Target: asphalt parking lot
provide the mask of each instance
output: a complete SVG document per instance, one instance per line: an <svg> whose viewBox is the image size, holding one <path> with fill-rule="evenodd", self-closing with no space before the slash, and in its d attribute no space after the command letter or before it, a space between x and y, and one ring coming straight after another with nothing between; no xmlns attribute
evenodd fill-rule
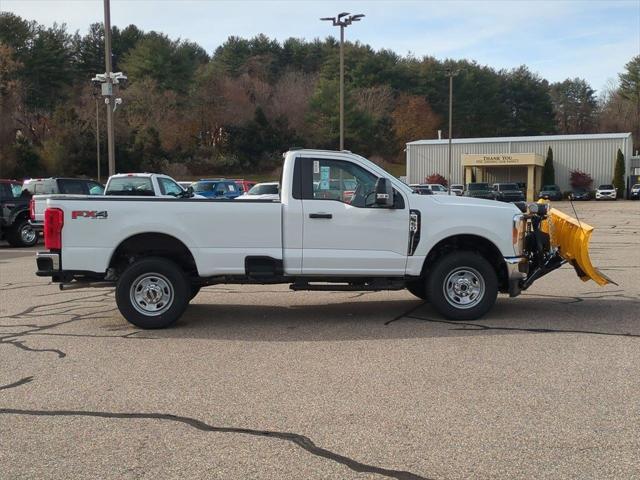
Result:
<svg viewBox="0 0 640 480"><path fill-rule="evenodd" d="M112 289L91 289L63 292L34 275L33 252L0 246L0 461L2 478L218 478L222 479L345 478L449 479L466 478L640 478L640 202L575 203L580 219L596 227L591 246L593 263L620 285L603 287L580 281L568 266L542 279L516 300L501 296L492 312L482 320L463 323L447 322L408 292L290 292L287 286L219 286L203 289L174 329L144 332L129 325L116 310ZM572 214L567 202L555 205Z"/></svg>

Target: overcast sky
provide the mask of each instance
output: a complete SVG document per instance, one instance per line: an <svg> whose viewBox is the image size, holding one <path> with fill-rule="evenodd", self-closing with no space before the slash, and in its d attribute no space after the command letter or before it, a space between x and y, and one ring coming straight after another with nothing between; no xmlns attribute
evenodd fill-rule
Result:
<svg viewBox="0 0 640 480"><path fill-rule="evenodd" d="M131 23L146 31L153 30L197 42L210 53L230 35L249 37L262 33L279 40L294 37L309 39L337 34L330 24L317 20L322 16L333 16L341 11L366 14L366 18L346 30L347 38L368 44L377 49L388 48L400 54L431 55L437 58L471 59L496 68L510 68L524 64L552 82L575 77L585 78L597 90L601 90L609 79L615 79L630 59L640 53L640 0L554 1L325 1L116 0L111 0L112 24L123 27ZM84 33L91 23L103 21L102 0L0 0L0 10L12 12L43 24L66 23L69 30Z"/></svg>

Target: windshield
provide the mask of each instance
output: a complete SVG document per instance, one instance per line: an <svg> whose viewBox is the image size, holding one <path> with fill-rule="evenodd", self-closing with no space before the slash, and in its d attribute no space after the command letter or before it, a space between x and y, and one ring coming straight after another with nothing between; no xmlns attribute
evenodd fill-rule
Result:
<svg viewBox="0 0 640 480"><path fill-rule="evenodd" d="M279 189L277 184L257 184L249 190L248 195L253 195L274 194L279 194Z"/></svg>
<svg viewBox="0 0 640 480"><path fill-rule="evenodd" d="M148 196L154 196L154 191L150 177L132 177L119 177L111 179L105 192L106 195L125 195Z"/></svg>
<svg viewBox="0 0 640 480"><path fill-rule="evenodd" d="M544 185L542 189L542 190L549 191L553 191L558 190L558 187L555 185Z"/></svg>
<svg viewBox="0 0 640 480"><path fill-rule="evenodd" d="M434 191L446 191L446 190L443 186L439 185L430 185L430 188Z"/></svg>
<svg viewBox="0 0 640 480"><path fill-rule="evenodd" d="M599 188L601 190L613 190L614 187L613 186L609 184L604 184L606 185L600 185Z"/></svg>
<svg viewBox="0 0 640 480"><path fill-rule="evenodd" d="M489 184L485 183L471 183L473 184L468 184L467 190L471 191L486 190L490 190Z"/></svg>
<svg viewBox="0 0 640 480"><path fill-rule="evenodd" d="M517 184L507 183L509 184L499 184L499 190L504 191L515 190L519 190Z"/></svg>

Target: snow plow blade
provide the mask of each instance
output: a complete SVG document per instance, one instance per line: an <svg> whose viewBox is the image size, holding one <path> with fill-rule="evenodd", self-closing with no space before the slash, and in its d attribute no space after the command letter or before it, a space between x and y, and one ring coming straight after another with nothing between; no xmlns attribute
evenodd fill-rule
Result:
<svg viewBox="0 0 640 480"><path fill-rule="evenodd" d="M560 256L573 266L580 278L585 282L590 279L602 286L609 284L617 284L593 266L589 256L589 242L594 228L552 207L547 215L547 222L543 222L542 230L549 233L552 247L557 247Z"/></svg>

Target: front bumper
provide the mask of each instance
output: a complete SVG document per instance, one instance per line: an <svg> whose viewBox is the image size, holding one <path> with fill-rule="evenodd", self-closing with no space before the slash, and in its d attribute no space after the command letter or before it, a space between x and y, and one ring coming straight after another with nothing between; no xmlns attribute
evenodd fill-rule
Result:
<svg viewBox="0 0 640 480"><path fill-rule="evenodd" d="M526 278L529 271L529 261L524 257L504 257L504 259L507 271L508 291L510 297L514 297L519 295L522 289L521 287L522 283Z"/></svg>
<svg viewBox="0 0 640 480"><path fill-rule="evenodd" d="M601 199L616 200L616 193L596 193L595 199L599 200Z"/></svg>

